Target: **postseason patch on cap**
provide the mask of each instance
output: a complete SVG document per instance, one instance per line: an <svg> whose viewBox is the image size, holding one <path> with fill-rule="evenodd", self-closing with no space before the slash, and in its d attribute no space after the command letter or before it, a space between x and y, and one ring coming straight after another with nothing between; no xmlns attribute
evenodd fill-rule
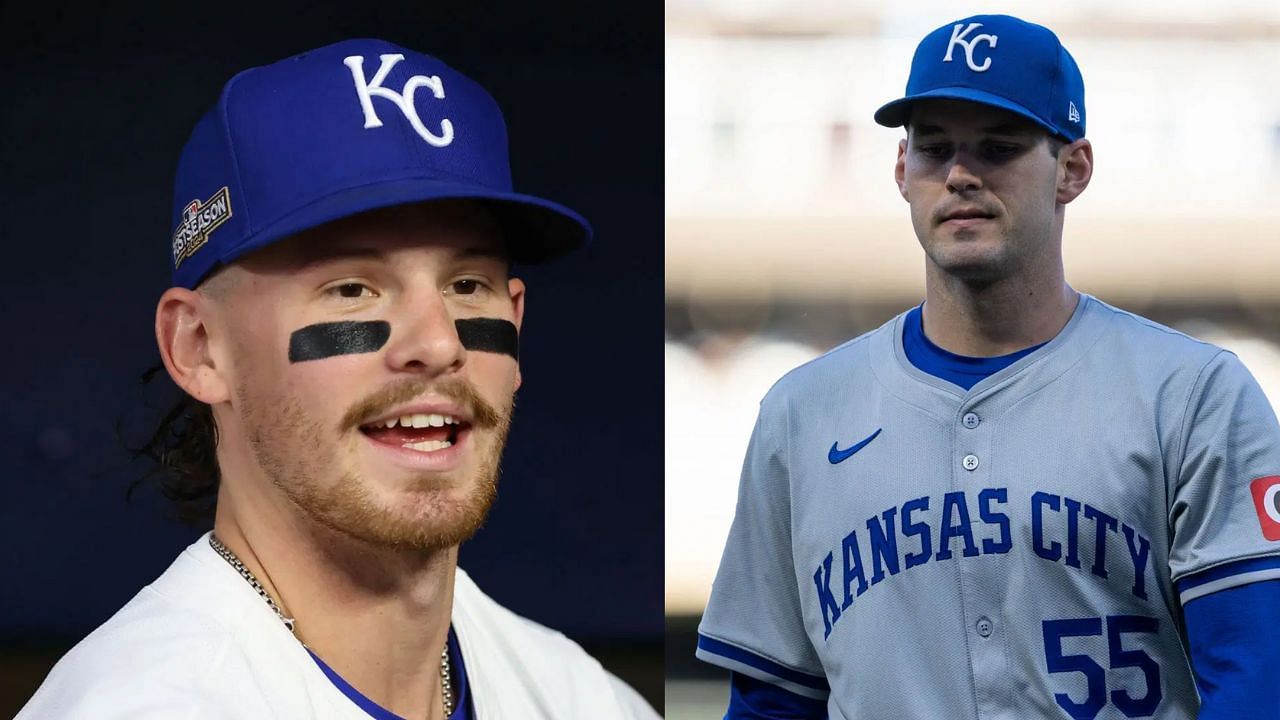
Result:
<svg viewBox="0 0 1280 720"><path fill-rule="evenodd" d="M1251 492L1259 519L1263 535L1268 540L1280 540L1280 476L1272 476L1255 479L1250 485Z"/></svg>
<svg viewBox="0 0 1280 720"><path fill-rule="evenodd" d="M175 230L172 242L173 260L175 270L185 260L206 244L209 234L232 216L229 187L224 186L207 200L194 199L183 209L181 222Z"/></svg>

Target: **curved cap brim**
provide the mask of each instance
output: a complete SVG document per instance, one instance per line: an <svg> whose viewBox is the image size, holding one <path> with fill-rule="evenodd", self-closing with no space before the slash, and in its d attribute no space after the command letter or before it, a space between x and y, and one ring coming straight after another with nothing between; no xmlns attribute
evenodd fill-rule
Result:
<svg viewBox="0 0 1280 720"><path fill-rule="evenodd" d="M886 104L875 111L874 118L878 124L888 127L901 127L908 123L914 103L921 100L934 99L946 99L973 102L1006 110L1027 118L1038 124L1054 135L1061 135L1060 131L1054 127L1047 121L1028 109L1016 103L991 93L966 87L949 87L936 89L899 99Z"/></svg>
<svg viewBox="0 0 1280 720"><path fill-rule="evenodd" d="M243 242L225 252L219 260L224 264L291 235L345 217L380 208L431 200L470 199L482 201L491 211L503 230L512 262L523 264L534 264L554 259L589 244L593 234L590 224L578 213L557 203L533 196L458 183L420 178L411 178L376 183L349 188L297 209L252 234Z"/></svg>

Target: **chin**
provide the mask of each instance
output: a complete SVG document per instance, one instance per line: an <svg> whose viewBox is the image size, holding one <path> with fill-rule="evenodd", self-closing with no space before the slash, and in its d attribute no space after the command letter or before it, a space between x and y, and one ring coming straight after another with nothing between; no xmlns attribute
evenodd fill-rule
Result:
<svg viewBox="0 0 1280 720"><path fill-rule="evenodd" d="M971 239L961 239L943 238L937 239L926 251L931 263L947 275L967 280L998 280L1006 274L1009 262L1003 239L975 237Z"/></svg>
<svg viewBox="0 0 1280 720"><path fill-rule="evenodd" d="M424 476L411 482L409 487L399 486L393 490L369 488L360 478L348 476L320 493L314 488L296 489L290 495L298 506L316 522L336 532L372 546L420 552L438 551L454 547L471 538L482 526L496 496L496 475L481 475L460 485L435 476Z"/></svg>
<svg viewBox="0 0 1280 720"><path fill-rule="evenodd" d="M945 275L970 283L987 284L1003 279L1007 274L1006 264L1001 257L978 253L943 253L944 257L932 257L933 264Z"/></svg>

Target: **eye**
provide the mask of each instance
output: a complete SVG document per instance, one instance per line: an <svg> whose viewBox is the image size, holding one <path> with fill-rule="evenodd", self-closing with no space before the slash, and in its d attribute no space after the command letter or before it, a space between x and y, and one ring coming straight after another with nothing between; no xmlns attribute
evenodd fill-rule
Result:
<svg viewBox="0 0 1280 720"><path fill-rule="evenodd" d="M444 290L444 294L448 296L454 296L471 301L478 301L488 296L491 292L491 287L485 280L478 278L460 278L449 283Z"/></svg>
<svg viewBox="0 0 1280 720"><path fill-rule="evenodd" d="M1017 154L1021 149L1019 145L1010 143L995 142L991 143L987 143L985 148L987 156L997 159L1010 158Z"/></svg>
<svg viewBox="0 0 1280 720"><path fill-rule="evenodd" d="M935 159L942 159L946 157L950 154L950 146L946 144L925 144L917 146L917 151L926 158Z"/></svg>
<svg viewBox="0 0 1280 720"><path fill-rule="evenodd" d="M364 297L374 297L375 294L371 288L363 283L353 282L346 282L331 287L325 291L345 299L356 299Z"/></svg>
<svg viewBox="0 0 1280 720"><path fill-rule="evenodd" d="M453 294L462 295L472 295L476 293L480 286L479 282L473 279L464 279L452 283L451 288Z"/></svg>

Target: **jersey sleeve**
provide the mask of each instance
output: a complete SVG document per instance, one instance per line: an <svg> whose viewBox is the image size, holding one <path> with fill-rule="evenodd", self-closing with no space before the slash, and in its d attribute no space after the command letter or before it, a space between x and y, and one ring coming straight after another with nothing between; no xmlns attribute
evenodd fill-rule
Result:
<svg viewBox="0 0 1280 720"><path fill-rule="evenodd" d="M1270 403L1253 377L1233 353L1222 351L1203 368L1188 400L1182 427L1182 459L1171 490L1169 520L1172 533L1169 559L1171 574L1182 604L1216 591L1263 580L1280 578L1280 427Z"/></svg>
<svg viewBox="0 0 1280 720"><path fill-rule="evenodd" d="M812 698L824 700L830 692L823 669L805 630L793 560L789 472L785 454L787 426L785 408L766 397L750 441L741 476L736 511L709 600L701 622L696 654L699 659Z"/></svg>

